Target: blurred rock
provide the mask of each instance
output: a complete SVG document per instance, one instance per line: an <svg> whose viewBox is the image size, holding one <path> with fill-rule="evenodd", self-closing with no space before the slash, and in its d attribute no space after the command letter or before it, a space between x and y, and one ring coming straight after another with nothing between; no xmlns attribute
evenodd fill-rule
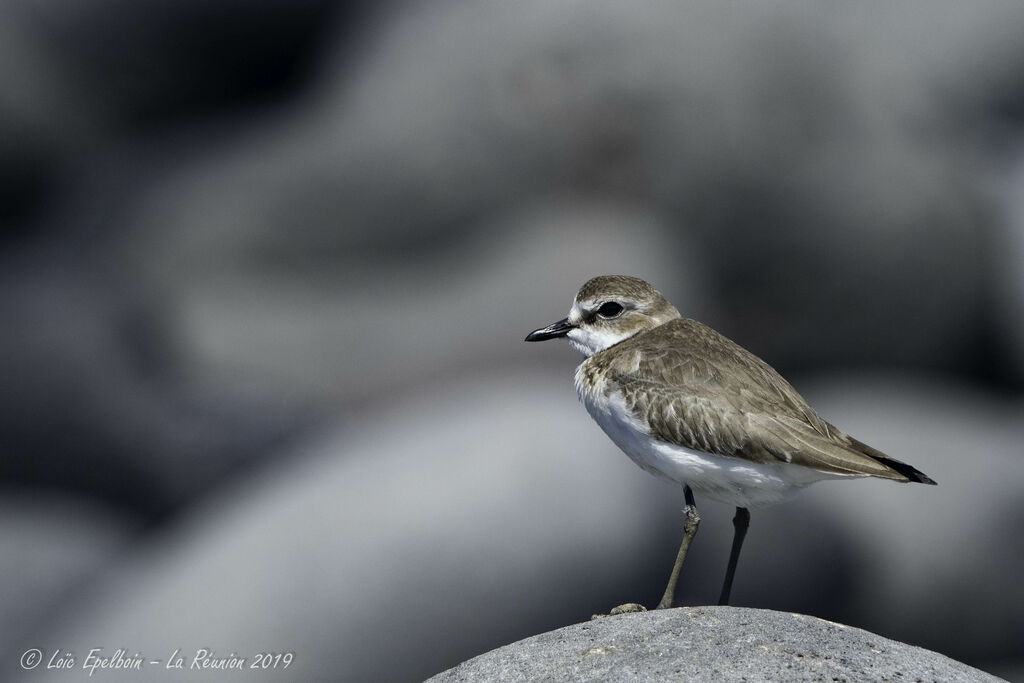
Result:
<svg viewBox="0 0 1024 683"><path fill-rule="evenodd" d="M601 199L654 214L678 236L673 246L652 248L700 265L710 284L698 314L776 363L789 368L864 362L970 371L990 349L983 342L993 242L991 204L976 180L983 159L965 113L982 118L979 89L1005 87L1006 80L984 74L1009 68L991 55L1014 58L1002 29L1024 16L1008 5L984 4L969 23L938 20L924 33L915 14L895 10L876 18L838 9L807 13L801 3L778 3L735 13L714 2L649 2L625 12L617 3L429 3L385 21L354 62L350 49L301 104L207 154L201 153L133 200L132 237L111 245L166 293L188 330L204 312L204 296L189 285L220 287L223 305L242 311L245 299L290 301L296 276L308 284L321 277L323 296L335 295L339 276L363 297L406 263L425 266L438 279L457 264L506 259L508 214L539 203ZM313 354L306 368L270 367L283 375L318 373L322 358ZM223 355L186 336L186 353ZM957 47L950 56L925 47L935 41ZM628 226L615 233L623 246L637 240ZM974 75L969 94L957 90L964 72ZM944 107L937 90L959 103Z"/></svg>
<svg viewBox="0 0 1024 683"><path fill-rule="evenodd" d="M3 578L4 599L0 604L0 657L4 662L13 663L22 652L12 647L13 643L30 642L39 635L40 628L56 615L67 611L84 587L113 562L113 558L126 547L133 527L90 501L52 495L5 493L0 498L0 545L7 550L0 555L0 574ZM11 673L8 666L3 675Z"/></svg>
<svg viewBox="0 0 1024 683"><path fill-rule="evenodd" d="M573 400L569 368L562 369L564 382L551 382L551 372L520 370L427 387L414 399L384 406L360 427L329 436L283 459L158 539L57 621L45 642L83 652L99 643L164 658L174 648L210 647L220 652L295 651L295 665L274 674L276 680L419 680L493 646L574 621L627 600L656 600L675 554L681 505L679 491L641 472L612 446ZM722 534L712 563L710 541L693 554L714 567L714 580L688 565L685 576L710 597L725 559L729 536ZM395 639L404 644L399 655L392 650Z"/></svg>
<svg viewBox="0 0 1024 683"><path fill-rule="evenodd" d="M93 103L102 108L105 119L120 130L207 115L218 108L248 106L280 97L307 78L320 46L324 24L334 24L346 5L335 0L303 0L298 2L221 0L212 3L198 0L150 0L143 4L122 0L91 0L76 3L73 8L51 0L20 0L9 13L21 19L21 32L45 46L49 58L65 66L79 91L91 94Z"/></svg>
<svg viewBox="0 0 1024 683"><path fill-rule="evenodd" d="M1018 136L1007 153L993 191L1001 199L1002 215L1000 249L992 276L995 287L994 297L990 304L998 313L994 330L1005 353L1005 360L999 354L990 364L992 373L1019 388L1024 377L1024 136Z"/></svg>
<svg viewBox="0 0 1024 683"><path fill-rule="evenodd" d="M14 3L0 5L0 42L4 47L4 59L0 61L0 194L0 239L24 237L24 220L38 208L46 193L50 179L62 162L85 147L83 138L91 138L99 129L101 118L90 95L78 88L68 63L62 61L31 28L29 17L23 16Z"/></svg>
<svg viewBox="0 0 1024 683"><path fill-rule="evenodd" d="M0 226L19 237L32 233L73 238L81 233L74 216L63 224L39 219L61 203L63 193L79 184L90 184L98 162L114 148L123 164L135 166L140 160L124 145L154 148L152 139L200 133L215 120L242 112L252 117L296 96L312 79L323 53L327 26L335 40L343 41L390 3L367 3L324 0L242 2L238 1L152 0L142 4L117 0L87 0L71 6L49 0L20 0L0 6L0 39L6 50L0 73ZM125 186L112 183L101 190L100 205L120 195ZM189 144L203 144L194 137Z"/></svg>
<svg viewBox="0 0 1024 683"><path fill-rule="evenodd" d="M522 339L529 331L565 316L578 287L595 273L645 274L683 307L699 299L701 272L693 257L674 257L667 245L670 228L659 215L639 208L612 204L579 203L532 206L494 219L479 230L493 235L485 241L425 246L416 259L354 254L322 264L268 266L251 262L241 253L220 253L221 260L189 264L190 276L166 283L160 303L177 332L179 362L211 382L228 384L240 377L257 378L291 392L324 400L357 402L472 368L483 368L532 355Z"/></svg>
<svg viewBox="0 0 1024 683"><path fill-rule="evenodd" d="M6 488L63 489L121 506L128 515L153 521L200 496L229 474L276 448L311 418L300 415L298 404L280 396L269 398L195 385L166 365L160 322L124 284L81 268L81 263L66 255L37 253L6 261L0 275L0 374L5 380L0 386L0 481Z"/></svg>
<svg viewBox="0 0 1024 683"><path fill-rule="evenodd" d="M1024 459L1019 446L1024 440L1024 406L1019 402L1002 401L956 384L895 376L871 378L847 376L816 382L804 392L822 415L856 437L897 458L908 461L938 481L938 487L903 486L872 480L835 484L823 483L809 489L802 497L814 509L826 509L842 519L860 547L856 561L859 580L851 588L849 622L980 665L1024 653L1024 600L1018 587L1024 559L1024 547L1016 540L1022 512L1019 482L1024 480Z"/></svg>
<svg viewBox="0 0 1024 683"><path fill-rule="evenodd" d="M369 405L358 425L293 453L199 509L177 528L167 531L58 619L46 641L84 652L102 642L146 653L203 647L244 652L294 650L298 659L280 680L421 678L490 648L576 620L625 601L656 601L679 540L679 491L641 472L615 449L572 398L570 367L535 372L515 367L462 382L425 385L417 397L395 404L389 399ZM735 602L851 616L851 622L974 661L1008 659L1021 650L1014 633L1001 630L1021 613L1011 599L1018 559L989 527L1012 511L1019 423L998 412L987 422L985 404L958 392L942 394L933 387L856 391L853 382L838 382L809 391L827 416L859 437L917 465L940 482L940 487L904 486L882 481L824 482L790 504L757 512L737 575ZM684 572L681 603L710 602L716 596L729 547L731 510L699 501L704 522ZM957 459L964 452L978 453L981 469ZM390 645L396 638L406 644L398 658ZM977 436L958 421L976 419ZM961 629L967 614L973 615L969 634Z"/></svg>
<svg viewBox="0 0 1024 683"><path fill-rule="evenodd" d="M833 681L944 680L996 682L1002 680L932 651L888 639L859 629L798 614L727 607L699 607L631 614L570 626L514 643L477 657L430 679L437 683L461 681L664 681L668 680L767 681Z"/></svg>

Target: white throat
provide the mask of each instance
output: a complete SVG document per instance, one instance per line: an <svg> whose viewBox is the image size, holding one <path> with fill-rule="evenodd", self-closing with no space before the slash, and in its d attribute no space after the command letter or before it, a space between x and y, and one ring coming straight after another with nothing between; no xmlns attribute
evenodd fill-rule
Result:
<svg viewBox="0 0 1024 683"><path fill-rule="evenodd" d="M567 337L572 347L587 358L614 345L628 338L630 334L625 335L607 330L596 330L585 327L577 327L569 332Z"/></svg>

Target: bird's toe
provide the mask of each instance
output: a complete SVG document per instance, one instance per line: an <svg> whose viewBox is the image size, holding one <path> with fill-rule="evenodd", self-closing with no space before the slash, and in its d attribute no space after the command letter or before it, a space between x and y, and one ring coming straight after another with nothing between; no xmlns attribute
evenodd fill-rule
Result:
<svg viewBox="0 0 1024 683"><path fill-rule="evenodd" d="M592 620L621 614L637 612L643 612L648 611L646 607L637 603L625 603L610 610L608 614L596 614L592 615Z"/></svg>

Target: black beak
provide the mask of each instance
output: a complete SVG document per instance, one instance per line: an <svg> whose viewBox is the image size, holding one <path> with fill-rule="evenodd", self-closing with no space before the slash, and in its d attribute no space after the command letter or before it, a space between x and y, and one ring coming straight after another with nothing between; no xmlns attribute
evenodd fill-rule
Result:
<svg viewBox="0 0 1024 683"><path fill-rule="evenodd" d="M565 336L576 327L565 318L546 327L535 330L525 337L525 341L530 342L537 342Z"/></svg>

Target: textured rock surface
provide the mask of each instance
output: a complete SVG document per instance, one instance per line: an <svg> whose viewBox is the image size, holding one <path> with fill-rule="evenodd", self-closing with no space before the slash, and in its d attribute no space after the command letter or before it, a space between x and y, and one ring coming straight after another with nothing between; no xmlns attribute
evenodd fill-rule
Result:
<svg viewBox="0 0 1024 683"><path fill-rule="evenodd" d="M670 610L626 615L575 625L538 635L481 655L430 679L434 681L509 681L568 680L635 681L639 680L796 681L867 681L890 680L921 681L996 681L1000 679L931 651L884 638L873 633L800 614L732 607L689 607Z"/></svg>

